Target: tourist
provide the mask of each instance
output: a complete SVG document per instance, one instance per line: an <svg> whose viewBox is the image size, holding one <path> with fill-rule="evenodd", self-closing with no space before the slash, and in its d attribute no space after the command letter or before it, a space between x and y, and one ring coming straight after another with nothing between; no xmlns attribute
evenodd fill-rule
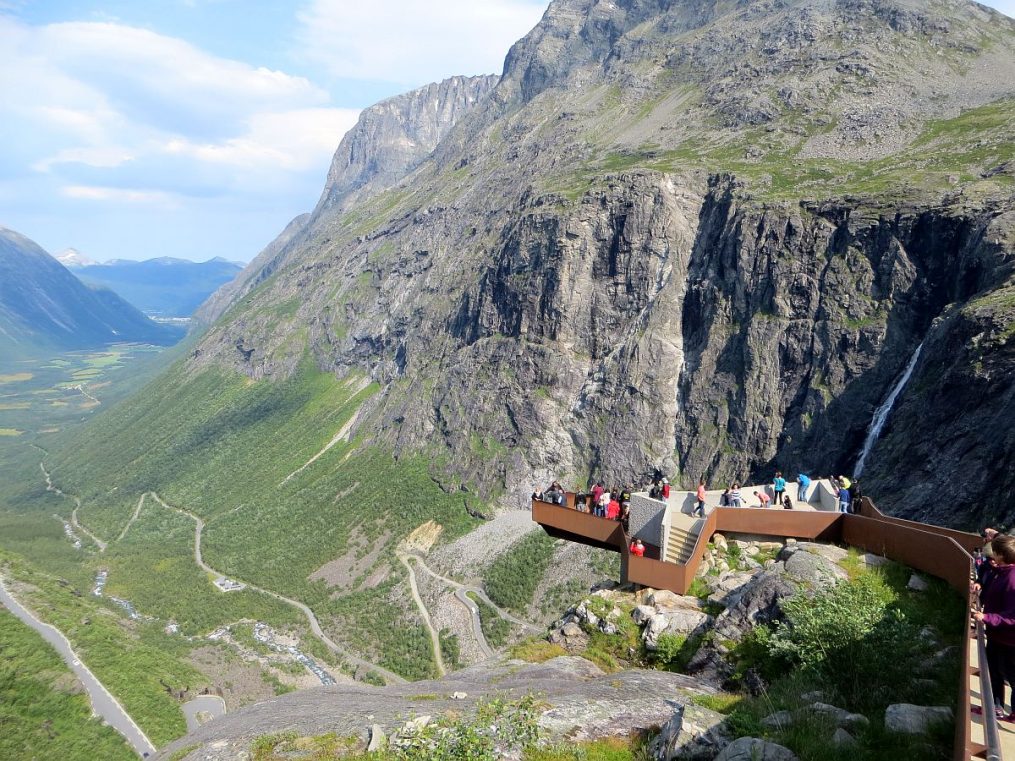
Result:
<svg viewBox="0 0 1015 761"><path fill-rule="evenodd" d="M859 481L858 479L854 479L851 485L847 487L850 495L850 500L852 507L854 513L858 512L860 507L860 501L862 497Z"/></svg>
<svg viewBox="0 0 1015 761"><path fill-rule="evenodd" d="M753 491L754 495L758 498L760 503L759 506L761 508L768 508L771 502L771 498L765 492Z"/></svg>
<svg viewBox="0 0 1015 761"><path fill-rule="evenodd" d="M848 513L850 506L850 496L847 487L840 485L838 491L839 513Z"/></svg>
<svg viewBox="0 0 1015 761"><path fill-rule="evenodd" d="M728 486L723 492L720 497L719 504L720 507L727 507L731 506L731 491Z"/></svg>
<svg viewBox="0 0 1015 761"><path fill-rule="evenodd" d="M789 495L784 495L782 503L784 509L793 510L793 503Z"/></svg>
<svg viewBox="0 0 1015 761"><path fill-rule="evenodd" d="M696 492L696 505L691 515L696 515L699 517L704 517L705 513L705 506L706 492L704 479L703 478L699 480Z"/></svg>
<svg viewBox="0 0 1015 761"><path fill-rule="evenodd" d="M613 496L607 505L606 516L609 520L619 520L620 516L620 504L616 496Z"/></svg>
<svg viewBox="0 0 1015 761"><path fill-rule="evenodd" d="M645 547L641 539L636 539L630 546L630 552L631 554L639 557L643 557L645 553Z"/></svg>
<svg viewBox="0 0 1015 761"><path fill-rule="evenodd" d="M669 499L671 488L669 483L668 478L664 477L662 481L661 491L662 499L667 500Z"/></svg>
<svg viewBox="0 0 1015 761"><path fill-rule="evenodd" d="M621 503L621 514L620 521L623 527L625 534L629 532L630 510L630 502L625 501Z"/></svg>
<svg viewBox="0 0 1015 761"><path fill-rule="evenodd" d="M612 497L611 493L608 491L603 491L599 499L595 508L595 515L599 517L605 517L607 507Z"/></svg>
<svg viewBox="0 0 1015 761"><path fill-rule="evenodd" d="M605 491L603 483L601 481L597 481L591 490L591 506L594 512L604 491Z"/></svg>
<svg viewBox="0 0 1015 761"><path fill-rule="evenodd" d="M734 483L731 488L730 493L730 503L732 507L739 508L743 506L739 485L738 483Z"/></svg>
<svg viewBox="0 0 1015 761"><path fill-rule="evenodd" d="M577 511L582 512L586 512L587 494L582 491L576 492L574 506Z"/></svg>
<svg viewBox="0 0 1015 761"><path fill-rule="evenodd" d="M992 579L982 590L980 596L982 610L973 612L974 620L983 622L986 628L987 644L986 648L987 662L997 719L1015 722L1015 709L1007 715L1004 709L1005 682L1015 683L1015 536L997 535L991 542L993 561Z"/></svg>
<svg viewBox="0 0 1015 761"><path fill-rule="evenodd" d="M621 504L631 501L632 487L628 486L622 490L620 494L620 500Z"/></svg>
<svg viewBox="0 0 1015 761"><path fill-rule="evenodd" d="M798 501L803 502L807 502L807 493L811 483L811 479L806 474L800 473L797 478L798 488Z"/></svg>
<svg viewBox="0 0 1015 761"><path fill-rule="evenodd" d="M773 489L774 493L773 504L777 506L782 504L786 486L786 481L781 472L782 471L777 471L773 480Z"/></svg>

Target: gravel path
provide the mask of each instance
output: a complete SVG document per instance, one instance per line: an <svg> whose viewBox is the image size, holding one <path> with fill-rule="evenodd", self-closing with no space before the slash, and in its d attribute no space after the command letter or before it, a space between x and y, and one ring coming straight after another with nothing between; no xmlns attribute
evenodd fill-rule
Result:
<svg viewBox="0 0 1015 761"><path fill-rule="evenodd" d="M476 579L481 569L486 567L498 555L527 533L539 527L532 521L530 510L507 510L464 536L432 553L430 559L432 564L446 573L463 578Z"/></svg>

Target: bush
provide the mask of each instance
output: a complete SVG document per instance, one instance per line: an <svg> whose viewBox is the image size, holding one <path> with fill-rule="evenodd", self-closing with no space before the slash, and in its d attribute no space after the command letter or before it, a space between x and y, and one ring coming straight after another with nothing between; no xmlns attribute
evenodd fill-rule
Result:
<svg viewBox="0 0 1015 761"><path fill-rule="evenodd" d="M537 530L528 534L495 560L484 575L484 585L489 596L497 605L523 614L532 601L533 596L547 569L553 554L554 540L542 531Z"/></svg>

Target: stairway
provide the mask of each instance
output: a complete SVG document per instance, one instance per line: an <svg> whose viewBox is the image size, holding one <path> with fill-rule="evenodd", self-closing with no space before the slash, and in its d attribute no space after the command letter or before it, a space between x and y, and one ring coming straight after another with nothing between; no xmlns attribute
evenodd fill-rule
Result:
<svg viewBox="0 0 1015 761"><path fill-rule="evenodd" d="M675 526L670 525L667 539L665 561L682 565L686 562L692 551L698 538L698 533Z"/></svg>

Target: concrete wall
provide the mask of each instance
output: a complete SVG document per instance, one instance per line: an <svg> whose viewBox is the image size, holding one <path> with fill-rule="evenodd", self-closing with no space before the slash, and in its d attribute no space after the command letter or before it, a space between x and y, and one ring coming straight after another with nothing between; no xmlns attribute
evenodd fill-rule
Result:
<svg viewBox="0 0 1015 761"><path fill-rule="evenodd" d="M664 515L666 508L666 502L655 500L639 494L632 494L630 514L629 533L633 537L639 538L643 541L662 548L664 543Z"/></svg>

